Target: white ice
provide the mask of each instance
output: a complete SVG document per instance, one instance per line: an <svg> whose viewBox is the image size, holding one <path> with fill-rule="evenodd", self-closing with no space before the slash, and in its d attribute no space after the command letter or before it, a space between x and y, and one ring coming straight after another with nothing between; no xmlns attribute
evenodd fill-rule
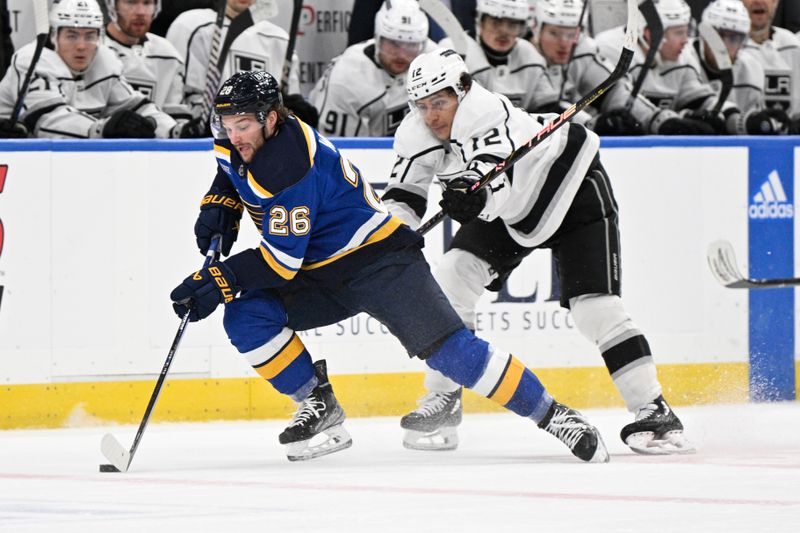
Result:
<svg viewBox="0 0 800 533"><path fill-rule="evenodd" d="M456 452L422 452L403 449L398 418L349 419L346 423L355 442L351 449L304 463L289 463L276 439L286 421L234 422L200 424L158 424L148 427L128 474L99 473L101 436L110 429L125 446L132 442L135 426L0 432L0 532L110 532L254 531L325 532L455 531L608 532L800 532L800 406L799 402L676 408L699 452L689 456L649 457L635 455L619 441L619 430L631 417L621 409L584 411L602 432L611 453L610 464L583 464L569 454L562 444L527 421L512 415L467 415L460 428L461 444Z"/></svg>

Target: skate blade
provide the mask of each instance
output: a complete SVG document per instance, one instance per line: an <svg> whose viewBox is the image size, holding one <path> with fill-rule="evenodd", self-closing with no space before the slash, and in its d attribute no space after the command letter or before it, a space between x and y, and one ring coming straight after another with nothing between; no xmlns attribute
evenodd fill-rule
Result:
<svg viewBox="0 0 800 533"><path fill-rule="evenodd" d="M635 433L629 436L625 443L635 452L644 455L675 455L692 454L696 453L696 449L685 437L682 431L671 431L664 434L662 438L656 439L653 432L647 432Z"/></svg>
<svg viewBox="0 0 800 533"><path fill-rule="evenodd" d="M610 460L610 456L603 440L599 432L595 431L597 438L597 447L592 457L588 462L591 463L608 463Z"/></svg>
<svg viewBox="0 0 800 533"><path fill-rule="evenodd" d="M349 448L352 444L352 439L347 430L341 424L329 428L320 433L328 439L312 446L311 443L314 438L287 444L287 457L289 461L304 461L327 455Z"/></svg>
<svg viewBox="0 0 800 533"><path fill-rule="evenodd" d="M454 450L458 447L459 441L457 431L455 427L443 427L430 432L426 432L411 430L406 430L403 439L403 446L408 449L426 451L449 451Z"/></svg>

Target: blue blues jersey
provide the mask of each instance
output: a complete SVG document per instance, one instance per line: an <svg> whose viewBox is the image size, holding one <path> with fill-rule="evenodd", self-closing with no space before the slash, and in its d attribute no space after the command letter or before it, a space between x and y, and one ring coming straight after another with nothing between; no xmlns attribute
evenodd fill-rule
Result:
<svg viewBox="0 0 800 533"><path fill-rule="evenodd" d="M368 262L369 257L385 251L387 247L400 247L418 241L419 237L397 218L390 215L372 188L352 163L338 152L330 141L302 121L290 116L256 153L249 164L243 161L228 139L215 140L214 151L218 165L217 184L224 182L223 176L233 185L251 218L260 231L262 238L259 248L229 258L226 262L236 274L238 285L244 289L280 286L291 280L301 271L316 279L336 279Z"/></svg>

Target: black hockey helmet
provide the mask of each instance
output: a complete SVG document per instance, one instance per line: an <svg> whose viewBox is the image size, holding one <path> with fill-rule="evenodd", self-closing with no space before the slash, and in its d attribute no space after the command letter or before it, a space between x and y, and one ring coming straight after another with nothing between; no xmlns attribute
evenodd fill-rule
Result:
<svg viewBox="0 0 800 533"><path fill-rule="evenodd" d="M218 116L254 113L259 122L265 122L269 111L281 105L283 101L279 85L276 79L270 74L264 71L237 72L222 84L214 100L214 114Z"/></svg>

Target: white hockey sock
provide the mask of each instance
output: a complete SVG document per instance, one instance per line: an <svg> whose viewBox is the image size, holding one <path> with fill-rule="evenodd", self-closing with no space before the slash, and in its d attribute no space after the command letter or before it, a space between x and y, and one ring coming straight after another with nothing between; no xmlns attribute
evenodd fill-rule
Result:
<svg viewBox="0 0 800 533"><path fill-rule="evenodd" d="M646 404L662 394L662 388L657 377L656 367L651 357L644 357L633 362L614 373L612 378L622 397L629 411L635 413Z"/></svg>

